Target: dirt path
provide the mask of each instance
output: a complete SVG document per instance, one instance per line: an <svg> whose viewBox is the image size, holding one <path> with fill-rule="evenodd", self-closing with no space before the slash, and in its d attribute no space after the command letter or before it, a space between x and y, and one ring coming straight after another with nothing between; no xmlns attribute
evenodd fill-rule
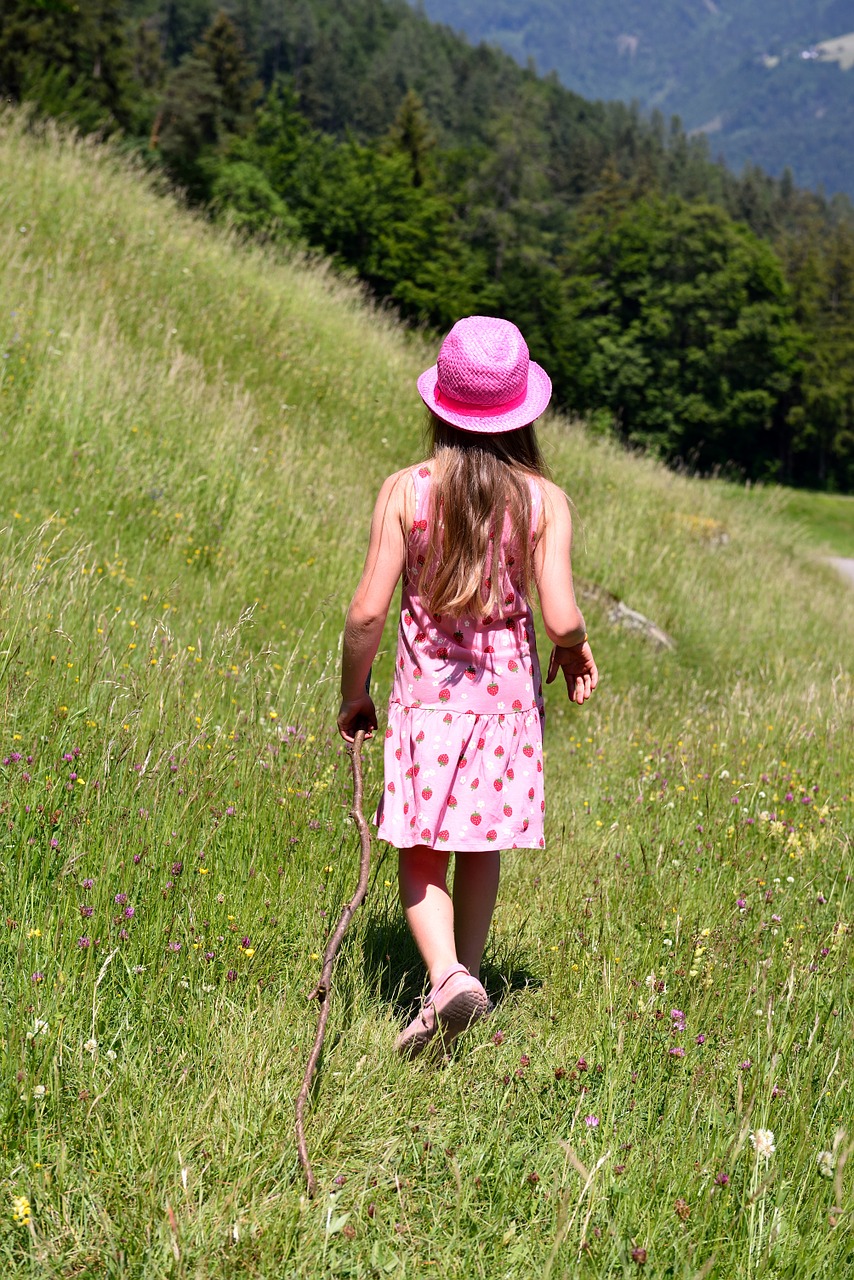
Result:
<svg viewBox="0 0 854 1280"><path fill-rule="evenodd" d="M854 558L831 557L829 561L842 575L848 581L850 585L854 586Z"/></svg>

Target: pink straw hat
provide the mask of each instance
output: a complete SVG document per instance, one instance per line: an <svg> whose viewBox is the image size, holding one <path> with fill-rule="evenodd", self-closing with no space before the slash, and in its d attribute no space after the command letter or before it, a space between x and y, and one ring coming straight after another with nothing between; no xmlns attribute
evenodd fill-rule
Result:
<svg viewBox="0 0 854 1280"><path fill-rule="evenodd" d="M544 411L551 397L551 381L543 369L530 359L528 348L519 329L509 321L494 317L472 316L457 321L442 344L437 363L417 379L418 390L426 406L445 422L470 432L496 433L518 429L531 423Z"/></svg>

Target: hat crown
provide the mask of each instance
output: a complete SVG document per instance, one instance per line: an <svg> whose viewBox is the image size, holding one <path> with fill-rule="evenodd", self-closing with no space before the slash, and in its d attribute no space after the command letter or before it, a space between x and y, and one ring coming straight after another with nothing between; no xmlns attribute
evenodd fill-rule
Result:
<svg viewBox="0 0 854 1280"><path fill-rule="evenodd" d="M530 359L527 345L519 329L510 321L493 317L472 316L462 319L455 324L443 342L437 361L438 389L442 396L466 406L492 408L513 402L526 393Z"/></svg>

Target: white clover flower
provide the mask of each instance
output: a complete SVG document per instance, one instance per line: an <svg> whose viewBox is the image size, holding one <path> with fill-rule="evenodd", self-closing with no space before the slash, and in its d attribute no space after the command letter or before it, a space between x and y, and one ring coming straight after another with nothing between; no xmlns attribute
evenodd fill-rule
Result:
<svg viewBox="0 0 854 1280"><path fill-rule="evenodd" d="M818 1171L823 1177L831 1178L834 1172L836 1160L834 1153L831 1151L820 1151L817 1156Z"/></svg>
<svg viewBox="0 0 854 1280"><path fill-rule="evenodd" d="M764 1157L766 1161L775 1153L775 1144L774 1133L769 1129L758 1129L751 1132L749 1136L751 1142L758 1157Z"/></svg>
<svg viewBox="0 0 854 1280"><path fill-rule="evenodd" d="M730 778L730 774L728 770L724 769L720 770L719 778L725 780Z"/></svg>
<svg viewBox="0 0 854 1280"><path fill-rule="evenodd" d="M94 1056L97 1052L98 1046L97 1040L93 1038L89 1038L83 1045L84 1051Z"/></svg>
<svg viewBox="0 0 854 1280"><path fill-rule="evenodd" d="M27 1031L26 1036L27 1040L33 1040L39 1035L46 1035L49 1031L49 1025L46 1021L36 1018L32 1029Z"/></svg>
<svg viewBox="0 0 854 1280"><path fill-rule="evenodd" d="M38 1099L45 1097L47 1091L44 1085L39 1084L34 1087L33 1092L34 1097Z"/></svg>
<svg viewBox="0 0 854 1280"><path fill-rule="evenodd" d="M109 1060L114 1061L117 1059L117 1054L112 1048L106 1051L106 1056Z"/></svg>

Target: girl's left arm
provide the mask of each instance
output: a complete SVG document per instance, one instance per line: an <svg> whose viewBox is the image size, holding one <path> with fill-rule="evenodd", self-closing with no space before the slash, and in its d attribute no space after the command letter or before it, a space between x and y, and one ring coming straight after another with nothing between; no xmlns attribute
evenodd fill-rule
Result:
<svg viewBox="0 0 854 1280"><path fill-rule="evenodd" d="M344 632L341 686L342 701L337 722L339 731L345 741L352 742L357 730L363 728L370 737L377 724L376 710L365 686L378 649L391 600L404 568L406 549L404 530L407 471L389 476L382 486L373 513L368 551L362 576L348 610Z"/></svg>

